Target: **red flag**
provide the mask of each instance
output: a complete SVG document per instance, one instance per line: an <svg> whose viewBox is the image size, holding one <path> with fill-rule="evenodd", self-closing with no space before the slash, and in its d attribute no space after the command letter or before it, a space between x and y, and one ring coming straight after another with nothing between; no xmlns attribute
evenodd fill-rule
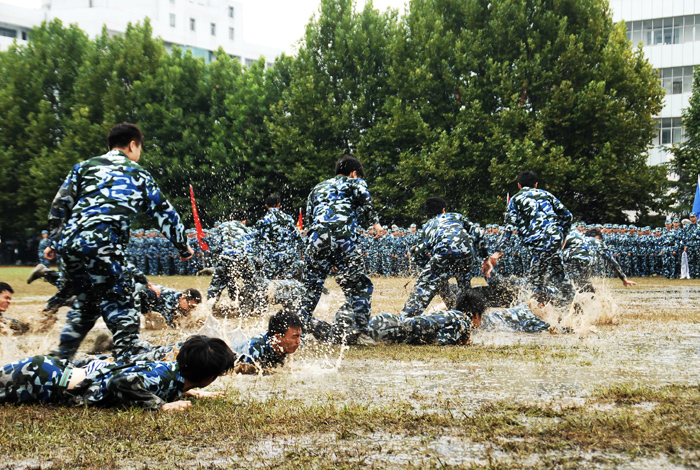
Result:
<svg viewBox="0 0 700 470"><path fill-rule="evenodd" d="M189 185L193 215L194 220L199 244L200 248L204 251L210 250L207 244L203 239L204 235L200 220L198 214L196 206L194 193L192 185Z"/></svg>
<svg viewBox="0 0 700 470"><path fill-rule="evenodd" d="M510 197L508 192L507 194L506 201L507 205L508 205L510 201Z"/></svg>
<svg viewBox="0 0 700 470"><path fill-rule="evenodd" d="M297 225L297 229L298 227L299 231L303 231L303 221L302 210L300 207L299 211L299 215Z"/></svg>

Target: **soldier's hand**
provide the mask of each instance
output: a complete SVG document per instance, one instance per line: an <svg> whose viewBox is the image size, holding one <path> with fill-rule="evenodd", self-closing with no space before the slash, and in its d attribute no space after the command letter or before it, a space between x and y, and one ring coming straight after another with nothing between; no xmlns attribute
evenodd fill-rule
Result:
<svg viewBox="0 0 700 470"><path fill-rule="evenodd" d="M637 283L633 281L630 281L625 278L625 279L622 280L624 286L632 286L637 285Z"/></svg>
<svg viewBox="0 0 700 470"><path fill-rule="evenodd" d="M239 363L234 366L234 373L239 374L249 375L253 375L258 373L258 369L255 365L247 363Z"/></svg>
<svg viewBox="0 0 700 470"><path fill-rule="evenodd" d="M179 256L181 257L179 257L181 261L186 261L192 258L193 254L194 254L194 250L188 245L188 250L189 256L185 257Z"/></svg>
<svg viewBox="0 0 700 470"><path fill-rule="evenodd" d="M156 294L156 296L158 299L161 295L161 291L160 286L156 285L153 284L149 282L147 285L147 288Z"/></svg>
<svg viewBox="0 0 700 470"><path fill-rule="evenodd" d="M191 402L183 400L179 400L171 403L167 403L161 406L161 410L166 411L181 411L191 406Z"/></svg>
<svg viewBox="0 0 700 470"><path fill-rule="evenodd" d="M55 260L56 258L56 251L50 247L47 247L44 251L44 257L48 260Z"/></svg>

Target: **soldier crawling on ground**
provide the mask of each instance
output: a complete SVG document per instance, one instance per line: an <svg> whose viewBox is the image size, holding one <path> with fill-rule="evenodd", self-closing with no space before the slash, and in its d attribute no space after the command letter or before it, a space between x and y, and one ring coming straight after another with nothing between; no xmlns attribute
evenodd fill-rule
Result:
<svg viewBox="0 0 700 470"><path fill-rule="evenodd" d="M290 355L296 352L301 343L302 323L298 316L290 310L284 309L279 311L270 318L266 333L253 337L241 344L233 346L233 350L239 355L238 362L233 370L237 373L248 374L255 374L261 372L269 372L270 369L285 365Z"/></svg>
<svg viewBox="0 0 700 470"><path fill-rule="evenodd" d="M30 328L28 324L19 320L7 317L4 315L11 303L14 291L10 285L4 282L0 282L0 329L4 329L8 328L14 335L20 335L28 332Z"/></svg>
<svg viewBox="0 0 700 470"><path fill-rule="evenodd" d="M172 362L156 361L124 362L114 362L93 358L73 364L69 360L46 356L34 356L6 365L0 369L0 403L22 404L27 403L39 403L69 406L134 406L152 410L184 410L192 404L188 401L177 399L181 396L204 398L218 396L222 393L198 391L192 389L206 387L219 376L233 369L237 357L222 339L201 336L193 336L183 343L179 349L176 360Z"/></svg>

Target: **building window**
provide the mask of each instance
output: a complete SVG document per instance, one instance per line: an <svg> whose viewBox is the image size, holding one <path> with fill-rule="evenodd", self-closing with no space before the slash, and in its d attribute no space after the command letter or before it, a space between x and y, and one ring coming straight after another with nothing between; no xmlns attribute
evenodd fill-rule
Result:
<svg viewBox="0 0 700 470"><path fill-rule="evenodd" d="M627 37L634 45L642 42L645 46L658 45L678 44L695 41L695 27L700 25L700 15L688 15L690 16L638 21L627 23Z"/></svg>
<svg viewBox="0 0 700 470"><path fill-rule="evenodd" d="M656 119L656 126L658 133L658 137L656 141L656 145L668 145L680 143L685 139L685 134L682 125L682 119L679 117L675 118L668 118Z"/></svg>
<svg viewBox="0 0 700 470"><path fill-rule="evenodd" d="M195 19L191 18L190 19L190 29L191 31L195 31Z"/></svg>
<svg viewBox="0 0 700 470"><path fill-rule="evenodd" d="M175 27L176 25L176 15L172 13L170 13L170 16L169 23L171 27Z"/></svg>
<svg viewBox="0 0 700 470"><path fill-rule="evenodd" d="M693 78L693 66L686 66L684 67L678 67L659 69L661 84L668 95L686 93L690 93L692 90Z"/></svg>
<svg viewBox="0 0 700 470"><path fill-rule="evenodd" d="M233 41L234 39L234 29L233 27L229 27L229 39Z"/></svg>
<svg viewBox="0 0 700 470"><path fill-rule="evenodd" d="M172 4L175 4L175 0L170 0L171 5Z"/></svg>
<svg viewBox="0 0 700 470"><path fill-rule="evenodd" d="M240 56L233 55L229 55L232 59L238 61L240 64L241 60Z"/></svg>
<svg viewBox="0 0 700 470"><path fill-rule="evenodd" d="M216 34L216 25L215 23L211 23L210 26L210 31L212 36L215 36Z"/></svg>
<svg viewBox="0 0 700 470"><path fill-rule="evenodd" d="M255 60L251 59L245 59L245 64L247 67L251 67L255 62Z"/></svg>
<svg viewBox="0 0 700 470"><path fill-rule="evenodd" d="M230 18L234 18L234 8L233 6L229 6L228 9L228 15Z"/></svg>
<svg viewBox="0 0 700 470"><path fill-rule="evenodd" d="M28 35L27 31L23 31L22 30L21 35L22 40L27 41L28 41Z"/></svg>
<svg viewBox="0 0 700 470"><path fill-rule="evenodd" d="M17 30L1 27L0 28L0 36L8 37L12 38L16 38L17 34Z"/></svg>

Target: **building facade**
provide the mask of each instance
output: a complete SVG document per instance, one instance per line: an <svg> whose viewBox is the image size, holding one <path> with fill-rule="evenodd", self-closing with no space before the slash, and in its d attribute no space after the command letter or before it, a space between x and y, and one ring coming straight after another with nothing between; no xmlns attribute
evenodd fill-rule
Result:
<svg viewBox="0 0 700 470"><path fill-rule="evenodd" d="M664 106L661 112L656 118L658 133L650 153L648 163L653 165L666 163L673 156L665 150L672 144L682 142L684 135L681 118L683 109L688 107L692 90L693 68L700 64L700 0L609 0L614 22L624 21L627 25L628 38L635 47L641 43L645 55L653 66L659 70L661 85L666 91Z"/></svg>
<svg viewBox="0 0 700 470"><path fill-rule="evenodd" d="M147 16L150 20L154 36L160 36L169 51L174 44L191 51L194 56L201 57L207 62L213 60L215 51L220 47L232 57L241 61L242 65L250 65L263 56L269 66L282 51L264 46L249 44L244 41L242 32L244 27L243 10L241 3L229 0L43 0L41 9L28 9L0 3L0 49L6 49L16 39L19 44L26 43L30 38L31 29L46 20L60 19L65 25L75 23L92 38L99 35L105 25L109 34L119 34L125 31L128 23L143 21Z"/></svg>

